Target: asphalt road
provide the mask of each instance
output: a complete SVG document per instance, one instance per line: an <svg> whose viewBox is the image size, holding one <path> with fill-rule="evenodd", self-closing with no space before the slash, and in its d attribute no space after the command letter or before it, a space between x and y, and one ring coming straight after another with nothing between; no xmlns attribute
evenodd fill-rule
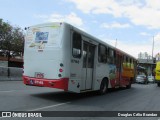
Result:
<svg viewBox="0 0 160 120"><path fill-rule="evenodd" d="M160 111L160 88L159 86L158 88L156 84L150 84L146 85L140 84L133 84L131 89L124 89L109 90L109 92L105 95L98 95L97 92L93 92L80 94L70 93L64 92L60 90L48 88L28 86L22 85L24 84L20 81L4 81L6 82L1 81L0 84L0 111ZM102 120L100 119L109 120L128 120L133 119L138 120L136 119L151 120L160 120L160 118L158 117L135 117L137 118L132 117L128 118L124 117L96 117L96 114L95 117L59 117L45 118L45 119L72 120L70 119L87 120L98 120L96 119ZM8 118L0 118L1 119L10 119ZM16 120L19 118L13 118Z"/></svg>

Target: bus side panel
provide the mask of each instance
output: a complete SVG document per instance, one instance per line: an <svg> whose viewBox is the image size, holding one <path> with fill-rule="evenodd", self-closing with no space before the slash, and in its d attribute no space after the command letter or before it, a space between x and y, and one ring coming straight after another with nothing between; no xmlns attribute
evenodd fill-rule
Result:
<svg viewBox="0 0 160 120"><path fill-rule="evenodd" d="M63 41L62 48L62 52L63 50L62 55L62 64L64 64L60 67L64 70L63 73L64 75L61 77L69 78L70 76L70 56L71 58L70 53L70 48L71 50L70 41L70 26L66 24L62 27L64 27L63 30L62 37L63 35L62 40Z"/></svg>
<svg viewBox="0 0 160 120"><path fill-rule="evenodd" d="M71 63L70 69L71 67L70 73L69 88L68 89L69 91L73 91L79 93L80 92L81 82L81 70L82 66L81 68L82 64L81 60L76 59L71 57L71 61L70 65Z"/></svg>
<svg viewBox="0 0 160 120"><path fill-rule="evenodd" d="M82 63L80 59L73 58L72 53L72 33L71 26L66 25L64 32L66 33L62 34L64 35L63 39L64 37L63 49L64 53L63 51L63 63L65 64L64 69L65 67L65 77L69 78L68 85L68 91L73 92L80 93L80 83L81 73L81 69Z"/></svg>
<svg viewBox="0 0 160 120"><path fill-rule="evenodd" d="M156 77L155 75L156 82L160 82L160 62L157 62L156 67Z"/></svg>
<svg viewBox="0 0 160 120"><path fill-rule="evenodd" d="M159 81L160 83L160 72L157 71L156 74L156 78L155 76L156 81Z"/></svg>
<svg viewBox="0 0 160 120"><path fill-rule="evenodd" d="M103 79L104 78L108 78L109 79L109 66L107 64L97 63L96 70L96 77L94 85L94 90L99 90L100 88L101 82ZM108 89L109 88L111 88L111 85L109 80Z"/></svg>
<svg viewBox="0 0 160 120"><path fill-rule="evenodd" d="M123 81L121 84L121 86L125 86L130 84L131 81L129 81L133 79L131 78L134 78L134 69L128 68L123 67L122 77Z"/></svg>
<svg viewBox="0 0 160 120"><path fill-rule="evenodd" d="M81 57L79 58L77 58L73 57L73 51L74 53L73 48L73 42L72 44L73 38L73 33L75 32L74 30L70 30L70 47L71 45L70 50L70 62L69 60L70 64L70 77L68 90L71 91L73 91L77 93L80 93L81 81L82 72L81 74L82 70L81 72L82 69L82 53L81 52ZM82 47L82 42L81 45Z"/></svg>

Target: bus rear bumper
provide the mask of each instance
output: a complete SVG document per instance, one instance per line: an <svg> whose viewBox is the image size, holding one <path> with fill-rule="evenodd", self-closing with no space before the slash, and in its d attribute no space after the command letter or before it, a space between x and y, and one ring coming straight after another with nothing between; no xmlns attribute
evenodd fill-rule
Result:
<svg viewBox="0 0 160 120"><path fill-rule="evenodd" d="M64 89L62 90L67 91L68 89L68 84L69 78L54 79L48 79L36 78L25 76L23 76L23 80L24 84L32 86L47 87L53 88Z"/></svg>

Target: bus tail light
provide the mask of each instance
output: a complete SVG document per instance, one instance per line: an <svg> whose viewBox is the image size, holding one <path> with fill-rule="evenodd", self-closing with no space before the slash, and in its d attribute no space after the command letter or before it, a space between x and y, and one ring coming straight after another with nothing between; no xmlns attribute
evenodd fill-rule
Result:
<svg viewBox="0 0 160 120"><path fill-rule="evenodd" d="M63 72L63 69L61 68L60 67L59 72Z"/></svg>

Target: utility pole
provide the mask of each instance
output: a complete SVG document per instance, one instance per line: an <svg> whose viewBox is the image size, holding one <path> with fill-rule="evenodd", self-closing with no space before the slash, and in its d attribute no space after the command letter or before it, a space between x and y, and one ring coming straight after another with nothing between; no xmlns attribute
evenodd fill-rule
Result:
<svg viewBox="0 0 160 120"><path fill-rule="evenodd" d="M152 48L152 59L153 61L153 57L154 47L154 37L153 35L153 39Z"/></svg>
<svg viewBox="0 0 160 120"><path fill-rule="evenodd" d="M117 46L117 40L116 38L115 47L116 49Z"/></svg>
<svg viewBox="0 0 160 120"><path fill-rule="evenodd" d="M152 48L152 58L151 69L152 73L151 73L153 76L153 68L154 60L153 56L154 52L154 37L153 35L153 39Z"/></svg>

